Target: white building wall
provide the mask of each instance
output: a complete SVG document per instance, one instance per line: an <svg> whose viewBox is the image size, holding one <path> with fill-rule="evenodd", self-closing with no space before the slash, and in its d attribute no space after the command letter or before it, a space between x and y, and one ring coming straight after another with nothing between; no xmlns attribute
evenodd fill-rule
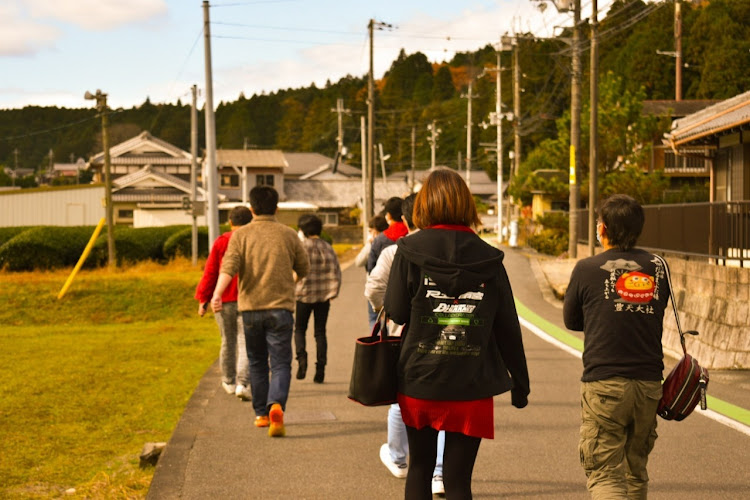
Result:
<svg viewBox="0 0 750 500"><path fill-rule="evenodd" d="M150 227L160 227L172 225L192 224L192 216L187 214L184 209L137 209L134 211L133 228ZM206 220L204 216L199 216L197 219L197 226L206 226Z"/></svg>
<svg viewBox="0 0 750 500"><path fill-rule="evenodd" d="M0 227L44 225L57 226L97 225L101 218L105 217L104 200L104 186L82 186L74 189L55 189L35 191L19 191L0 194Z"/></svg>

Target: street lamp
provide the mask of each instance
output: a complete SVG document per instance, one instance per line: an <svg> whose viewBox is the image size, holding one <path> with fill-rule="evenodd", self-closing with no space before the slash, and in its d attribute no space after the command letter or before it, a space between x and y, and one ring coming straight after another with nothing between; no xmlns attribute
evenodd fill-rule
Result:
<svg viewBox="0 0 750 500"><path fill-rule="evenodd" d="M107 229L108 267L113 270L116 266L115 245L113 231L113 217L112 194L111 173L108 128L107 95L97 88L96 94L92 94L87 90L84 95L85 100L96 100L96 107L102 118L102 143L104 154L105 188L105 213Z"/></svg>

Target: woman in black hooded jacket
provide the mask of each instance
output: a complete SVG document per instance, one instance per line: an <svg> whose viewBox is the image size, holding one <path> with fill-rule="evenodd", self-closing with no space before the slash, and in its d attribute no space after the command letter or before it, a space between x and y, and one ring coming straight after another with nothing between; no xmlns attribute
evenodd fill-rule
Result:
<svg viewBox="0 0 750 500"><path fill-rule="evenodd" d="M385 309L396 323L406 324L398 366L399 393L398 401L407 430L410 458L405 494L406 499L431 499L431 478L436 456L436 437L439 430L446 430L443 477L447 498L471 498L471 477L481 438L494 438L493 396L510 390L512 403L517 409L526 406L529 392L529 380L521 333L510 284L502 262L503 252L484 242L470 227L480 223L472 195L461 177L454 170L438 169L429 174L416 198L413 219L420 232L398 241L385 298Z"/></svg>

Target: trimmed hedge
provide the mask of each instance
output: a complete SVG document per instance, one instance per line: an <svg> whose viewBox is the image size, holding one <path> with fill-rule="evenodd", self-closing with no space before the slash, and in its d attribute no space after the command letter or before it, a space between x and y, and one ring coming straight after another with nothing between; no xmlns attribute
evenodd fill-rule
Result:
<svg viewBox="0 0 750 500"><path fill-rule="evenodd" d="M142 228L116 227L114 232L115 250L118 265L146 260L151 260L164 263L168 258L164 252L164 242L176 232L183 230L185 226L181 225L173 225L171 226ZM97 239L87 263L88 266L104 266L108 262L106 229L104 229Z"/></svg>
<svg viewBox="0 0 750 500"><path fill-rule="evenodd" d="M38 226L15 226L13 227L0 227L0 246L4 245L5 243L19 234L30 229L37 227Z"/></svg>
<svg viewBox="0 0 750 500"><path fill-rule="evenodd" d="M59 227L55 226L41 226L24 231L9 240L0 247L0 267L12 271L46 270L75 265L94 231L94 226Z"/></svg>
<svg viewBox="0 0 750 500"><path fill-rule="evenodd" d="M192 228L188 227L175 232L164 242L163 252L167 259L171 259L179 256L190 257L192 252ZM198 257L207 257L209 252L208 243L208 229L204 226L198 227Z"/></svg>

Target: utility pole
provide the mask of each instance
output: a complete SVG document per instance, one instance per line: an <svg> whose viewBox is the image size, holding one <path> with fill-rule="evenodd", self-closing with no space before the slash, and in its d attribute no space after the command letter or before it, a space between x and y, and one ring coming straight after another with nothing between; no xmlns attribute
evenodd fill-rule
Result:
<svg viewBox="0 0 750 500"><path fill-rule="evenodd" d="M580 145L581 93L581 57L580 34L581 0L574 0L574 21L572 47L571 107L571 131L569 189L569 235L568 258L577 258L578 222L578 215L577 211L580 204L580 190L577 180L580 162Z"/></svg>
<svg viewBox="0 0 750 500"><path fill-rule="evenodd" d="M434 170L436 167L436 158L437 136L440 134L441 130L436 127L436 121L432 120L431 124L426 127L432 133L428 139L431 147L431 170Z"/></svg>
<svg viewBox="0 0 750 500"><path fill-rule="evenodd" d="M374 28L375 22L372 18L368 23L369 41L369 54L368 93L367 103L368 107L367 156L367 184L364 209L369 219L374 213L374 177L373 173L374 163L374 64Z"/></svg>
<svg viewBox="0 0 750 500"><path fill-rule="evenodd" d="M12 185L14 188L15 184L15 179L17 175L18 167L18 148L14 148L14 163L13 174L11 178L12 180Z"/></svg>
<svg viewBox="0 0 750 500"><path fill-rule="evenodd" d="M367 154L368 148L366 136L366 121L364 116L360 116L360 121L361 135L362 139L361 152L362 163L361 167L362 189L362 208L361 212L362 216L363 236L363 244L367 242L369 227L368 228L370 216L367 207L372 206L372 193L369 189L369 179L367 173L368 169L367 162Z"/></svg>
<svg viewBox="0 0 750 500"><path fill-rule="evenodd" d="M595 254L595 232L596 228L595 215L596 206L598 201L598 9L597 0L592 0L591 35L590 60L590 131L589 154L589 199L588 222L588 244L590 257Z"/></svg>
<svg viewBox="0 0 750 500"><path fill-rule="evenodd" d="M116 269L116 257L114 236L113 229L114 224L112 198L111 163L110 159L108 126L109 128L107 101L107 94L98 89L94 95L87 91L83 97L88 100L95 100L97 108L102 118L102 142L104 158L105 188L105 216L107 227L108 261L108 266L110 270Z"/></svg>
<svg viewBox="0 0 750 500"><path fill-rule="evenodd" d="M343 99L338 97L336 108L330 110L337 113L337 122L338 126L337 139L337 152L340 156L344 145L343 138L343 113L350 113L350 110L344 108Z"/></svg>
<svg viewBox="0 0 750 500"><path fill-rule="evenodd" d="M368 173L368 185L369 197L366 207L369 216L373 216L374 210L374 146L375 148L374 135L375 121L374 114L374 29L380 30L393 28L392 25L370 19L368 25L370 58L369 59L368 88L368 97L367 101L368 107L367 159Z"/></svg>
<svg viewBox="0 0 750 500"><path fill-rule="evenodd" d="M215 120L213 102L212 68L211 55L210 25L209 12L209 1L203 0L205 63L206 93L205 109L206 147L205 163L206 167L206 177L205 182L207 186L207 208L206 215L209 237L209 249L219 235L218 198L218 178L216 166L216 147Z"/></svg>
<svg viewBox="0 0 750 500"><path fill-rule="evenodd" d="M198 143L197 108L197 85L191 87L192 96L191 115L191 170L190 174L191 194L192 226L191 247L192 265L197 267L198 247L198 233L196 207L197 195L197 165Z"/></svg>
<svg viewBox="0 0 750 500"><path fill-rule="evenodd" d="M469 82L468 93L461 96L467 98L467 143L466 166L467 169L466 178L467 187L471 188L471 173L472 151L472 99L477 96L473 95L472 88L473 90L473 75Z"/></svg>
<svg viewBox="0 0 750 500"><path fill-rule="evenodd" d="M416 153L416 127L413 126L411 130L411 167L409 187L411 192L413 192L415 184L415 175Z"/></svg>
<svg viewBox="0 0 750 500"><path fill-rule="evenodd" d="M512 41L514 61L514 151L514 159L509 179L516 175L519 170L521 161L521 136L520 132L521 128L521 83L520 54L518 36L514 33Z"/></svg>
<svg viewBox="0 0 750 500"><path fill-rule="evenodd" d="M676 60L675 77L675 100L678 101L682 100L682 35L682 27L681 4L681 0L675 0L674 32L675 44L675 56Z"/></svg>

